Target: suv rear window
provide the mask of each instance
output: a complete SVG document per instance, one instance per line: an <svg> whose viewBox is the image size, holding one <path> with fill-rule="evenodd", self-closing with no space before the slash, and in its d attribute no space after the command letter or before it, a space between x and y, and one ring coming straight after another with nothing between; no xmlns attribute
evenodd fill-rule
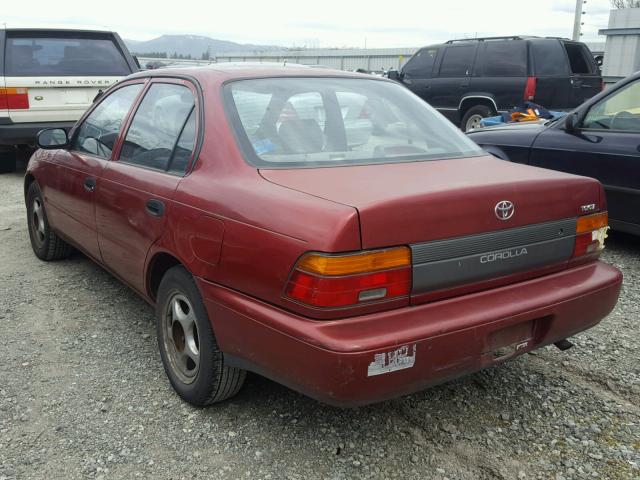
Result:
<svg viewBox="0 0 640 480"><path fill-rule="evenodd" d="M572 73L577 74L588 74L593 73L592 65L587 56L586 57L587 52L583 45L574 43L564 43L564 47L567 53Z"/></svg>
<svg viewBox="0 0 640 480"><path fill-rule="evenodd" d="M399 84L380 80L345 78L270 78L233 81L224 87L228 114L246 160L254 166L268 168L282 168L353 165L418 161L480 155L482 151L453 125Z"/></svg>
<svg viewBox="0 0 640 480"><path fill-rule="evenodd" d="M10 36L6 39L5 60L5 74L11 76L48 76L52 75L65 76L84 76L89 75L122 76L130 74L131 70L121 52L111 39L62 36L63 37L21 36Z"/></svg>
<svg viewBox="0 0 640 480"><path fill-rule="evenodd" d="M501 76L514 77L527 75L527 60L526 43L523 41L487 41L480 50L476 64L480 66L480 75L487 76Z"/></svg>
<svg viewBox="0 0 640 480"><path fill-rule="evenodd" d="M476 45L470 45L468 46L459 46L446 48L440 68L440 77L462 77L470 75L474 60L476 49Z"/></svg>
<svg viewBox="0 0 640 480"><path fill-rule="evenodd" d="M547 76L566 76L569 74L566 57L561 44L558 40L539 40L530 42L531 50L533 54L535 70L535 75L540 77Z"/></svg>

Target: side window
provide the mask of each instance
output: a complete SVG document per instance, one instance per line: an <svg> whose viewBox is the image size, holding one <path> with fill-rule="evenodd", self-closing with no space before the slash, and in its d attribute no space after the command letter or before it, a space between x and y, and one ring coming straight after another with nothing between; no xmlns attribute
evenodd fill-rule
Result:
<svg viewBox="0 0 640 480"><path fill-rule="evenodd" d="M477 46L475 45L447 47L444 54L439 73L441 77L462 77L471 75L476 50Z"/></svg>
<svg viewBox="0 0 640 480"><path fill-rule="evenodd" d="M427 48L419 51L409 60L402 70L403 74L415 77L431 77L434 63L438 50L437 48Z"/></svg>
<svg viewBox="0 0 640 480"><path fill-rule="evenodd" d="M589 129L620 131L631 132L640 132L640 81L636 81L608 97L592 107L586 116L583 122L583 127Z"/></svg>
<svg viewBox="0 0 640 480"><path fill-rule="evenodd" d="M196 124L196 110L193 108L177 141L172 158L169 165L168 171L182 175L186 173L195 144Z"/></svg>
<svg viewBox="0 0 640 480"><path fill-rule="evenodd" d="M567 53L572 73L577 74L588 74L593 73L590 60L586 57L586 49L581 44L571 43L564 43L564 47Z"/></svg>
<svg viewBox="0 0 640 480"><path fill-rule="evenodd" d="M88 153L106 159L110 158L113 147L123 121L143 86L141 83L122 87L109 94L91 113L80 126L72 147L79 152Z"/></svg>
<svg viewBox="0 0 640 480"><path fill-rule="evenodd" d="M187 123L195 109L195 102L194 97L190 89L182 85L157 83L151 85L135 114L125 138L120 155L120 161L128 163L165 171L169 169L175 156L176 169L182 165L184 169L179 172L184 173L193 145L189 146L189 156L186 156L185 148L188 144L188 134ZM184 133L184 140L181 147L178 146L178 140ZM192 132L195 136L195 127Z"/></svg>
<svg viewBox="0 0 640 480"><path fill-rule="evenodd" d="M491 41L485 42L484 48L481 47L477 63L480 67L482 76L491 76L522 77L527 75L527 66L526 43L523 41L512 40L508 41Z"/></svg>
<svg viewBox="0 0 640 480"><path fill-rule="evenodd" d="M530 43L534 59L535 75L539 77L548 76L565 76L569 74L566 57L561 44L558 40L532 40Z"/></svg>

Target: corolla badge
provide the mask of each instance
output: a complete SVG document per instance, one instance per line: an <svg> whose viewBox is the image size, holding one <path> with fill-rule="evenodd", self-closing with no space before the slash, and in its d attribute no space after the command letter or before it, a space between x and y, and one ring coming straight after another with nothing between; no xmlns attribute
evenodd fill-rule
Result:
<svg viewBox="0 0 640 480"><path fill-rule="evenodd" d="M495 205L494 211L497 218L504 221L508 220L514 215L515 211L514 204L510 201L506 200L502 200Z"/></svg>

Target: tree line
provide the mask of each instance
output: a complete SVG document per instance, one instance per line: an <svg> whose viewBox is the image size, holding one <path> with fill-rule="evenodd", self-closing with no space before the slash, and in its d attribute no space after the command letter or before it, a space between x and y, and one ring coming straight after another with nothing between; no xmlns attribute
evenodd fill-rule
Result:
<svg viewBox="0 0 640 480"><path fill-rule="evenodd" d="M176 52L169 56L168 52L133 52L134 55L144 58L173 59L196 60L196 59L205 60L210 60L211 56L209 50L203 52L199 58L190 54L180 54Z"/></svg>

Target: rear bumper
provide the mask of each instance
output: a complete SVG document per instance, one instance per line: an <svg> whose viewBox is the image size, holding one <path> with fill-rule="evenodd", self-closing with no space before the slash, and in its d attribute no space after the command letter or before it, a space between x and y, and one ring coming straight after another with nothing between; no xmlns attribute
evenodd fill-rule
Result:
<svg viewBox="0 0 640 480"><path fill-rule="evenodd" d="M451 299L341 320L317 321L304 318L203 280L198 281L220 347L231 364L257 372L323 402L339 406L355 406L379 401L410 393L492 365L568 337L595 325L615 307L623 277L617 269L598 261L544 277Z"/></svg>
<svg viewBox="0 0 640 480"><path fill-rule="evenodd" d="M68 131L75 125L75 121L67 122L46 122L24 123L0 123L0 145L13 145L26 144L31 145L35 144L36 135L41 130L48 128L62 128Z"/></svg>

